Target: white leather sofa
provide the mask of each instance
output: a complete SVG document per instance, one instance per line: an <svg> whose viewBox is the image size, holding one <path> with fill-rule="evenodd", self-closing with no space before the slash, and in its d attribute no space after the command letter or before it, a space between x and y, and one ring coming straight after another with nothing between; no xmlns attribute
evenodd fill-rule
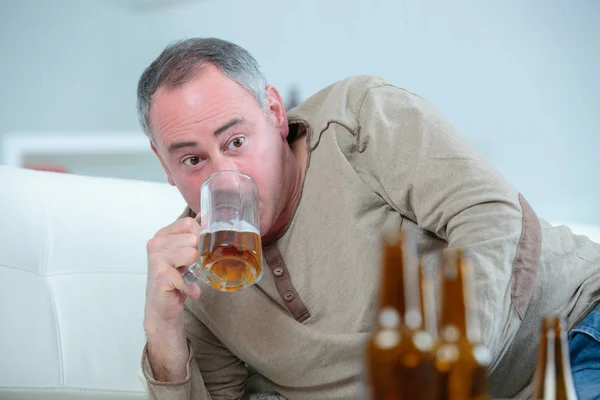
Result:
<svg viewBox="0 0 600 400"><path fill-rule="evenodd" d="M146 277L146 243L158 229L176 219L185 205L176 189L166 184L80 176L37 171L0 166L0 399L146 399L145 387L140 378L140 358L145 339L142 324Z"/></svg>
<svg viewBox="0 0 600 400"><path fill-rule="evenodd" d="M185 206L176 189L166 184L80 176L36 171L0 166L0 322L0 399L12 400L95 399L142 399L147 396L140 372L140 356L145 339L142 326L146 269L146 242L158 229L176 219ZM574 226L574 230L583 233L600 243L600 227Z"/></svg>

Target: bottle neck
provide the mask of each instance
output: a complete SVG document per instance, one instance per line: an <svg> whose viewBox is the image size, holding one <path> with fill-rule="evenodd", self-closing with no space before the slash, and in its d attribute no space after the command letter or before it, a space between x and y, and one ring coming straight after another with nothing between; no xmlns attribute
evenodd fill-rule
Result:
<svg viewBox="0 0 600 400"><path fill-rule="evenodd" d="M541 324L540 342L538 348L538 357L537 361L535 391L533 398L536 399L543 399L546 392L549 391L554 392L553 387L546 388L546 382L554 382L556 381L554 365L554 348L553 344L554 340L554 333L548 330L548 319L543 317Z"/></svg>
<svg viewBox="0 0 600 400"><path fill-rule="evenodd" d="M383 273L381 279L381 290L380 309L386 309L390 308L395 309L403 316L405 308L404 299L404 283L402 257L402 248L399 235L398 236L384 237L383 266Z"/></svg>
<svg viewBox="0 0 600 400"><path fill-rule="evenodd" d="M414 242L407 242L404 244L403 261L404 300L405 308L405 324L408 329L413 331L421 329L423 322L423 317L421 305L421 288L419 276L419 263L415 247L413 249Z"/></svg>
<svg viewBox="0 0 600 400"><path fill-rule="evenodd" d="M384 231L383 272L381 287L381 293L380 310L396 309L400 318L408 329L420 329L422 322L420 302L420 290L417 253L414 242L398 231Z"/></svg>
<svg viewBox="0 0 600 400"><path fill-rule="evenodd" d="M578 398L576 396L573 382L567 343L564 319L559 316L555 315L542 318L542 330L541 330L536 380L535 399L552 397L550 398L563 399L569 400Z"/></svg>
<svg viewBox="0 0 600 400"><path fill-rule="evenodd" d="M421 313L423 320L422 329L435 337L438 335L438 323L435 302L435 292L434 287L435 277L432 276L433 272L432 270L426 270L424 265L420 263L419 266L419 273L421 305Z"/></svg>
<svg viewBox="0 0 600 400"><path fill-rule="evenodd" d="M554 343L555 363L558 391L565 399L576 399L570 364L569 352L566 335L566 321L562 318L557 316L553 318L554 320L553 336Z"/></svg>
<svg viewBox="0 0 600 400"><path fill-rule="evenodd" d="M472 278L471 265L464 256L461 250L455 249L451 249L445 254L442 269L442 290L443 294L442 315L442 336L445 341L456 341L460 338L464 338L471 342L476 342L479 338L478 328L474 313L474 287Z"/></svg>

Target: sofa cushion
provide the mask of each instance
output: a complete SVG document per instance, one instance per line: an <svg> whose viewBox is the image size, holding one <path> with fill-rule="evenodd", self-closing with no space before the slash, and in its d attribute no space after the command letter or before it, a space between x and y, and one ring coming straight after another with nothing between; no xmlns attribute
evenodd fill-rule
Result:
<svg viewBox="0 0 600 400"><path fill-rule="evenodd" d="M0 319L2 323L0 334L0 398L60 398L144 398L145 390L138 377L141 353L145 340L142 324L146 277L146 243L157 230L176 219L185 205L176 189L166 184L35 171L11 167L0 167L0 182L2 189L0 200L0 290L3 300L0 304Z"/></svg>

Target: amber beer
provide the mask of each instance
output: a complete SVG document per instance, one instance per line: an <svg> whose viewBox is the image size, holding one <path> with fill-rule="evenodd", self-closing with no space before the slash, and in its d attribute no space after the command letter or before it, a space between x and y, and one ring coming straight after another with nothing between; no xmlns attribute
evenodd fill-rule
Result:
<svg viewBox="0 0 600 400"><path fill-rule="evenodd" d="M241 290L255 283L262 275L262 252L260 236L255 228L246 224L236 229L221 229L202 232L200 236L199 255L202 275L207 283L221 291L232 292Z"/></svg>
<svg viewBox="0 0 600 400"><path fill-rule="evenodd" d="M441 327L441 344L437 351L436 367L443 379L443 394L441 398L449 400L485 400L490 398L488 392L488 379L487 368L491 359L490 353L480 342L480 334L475 312L475 290L470 262L461 249L448 249L443 257L442 274L442 304Z"/></svg>
<svg viewBox="0 0 600 400"><path fill-rule="evenodd" d="M566 324L563 318L558 315L553 315L542 318L541 325L540 340L538 354L538 361L535 376L535 386L533 400L576 400L577 398L573 382L565 328Z"/></svg>

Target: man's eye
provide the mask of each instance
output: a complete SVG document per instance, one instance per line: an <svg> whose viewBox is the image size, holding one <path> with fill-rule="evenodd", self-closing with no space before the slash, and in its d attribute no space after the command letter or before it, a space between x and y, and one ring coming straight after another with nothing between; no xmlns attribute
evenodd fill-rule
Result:
<svg viewBox="0 0 600 400"><path fill-rule="evenodd" d="M240 147L244 144L245 140L243 137L239 137L230 141L228 145L227 146L228 149L235 149Z"/></svg>
<svg viewBox="0 0 600 400"><path fill-rule="evenodd" d="M198 164L201 161L199 157L197 156L192 156L183 160L183 163L190 166L194 166Z"/></svg>

